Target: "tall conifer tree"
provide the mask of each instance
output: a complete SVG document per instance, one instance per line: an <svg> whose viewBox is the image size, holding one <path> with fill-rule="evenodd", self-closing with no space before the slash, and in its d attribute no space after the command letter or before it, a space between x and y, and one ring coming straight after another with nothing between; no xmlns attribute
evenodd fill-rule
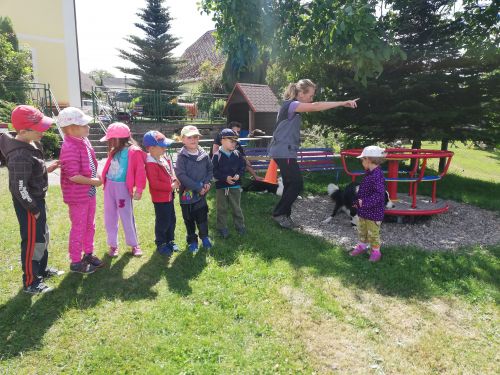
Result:
<svg viewBox="0 0 500 375"><path fill-rule="evenodd" d="M177 72L178 64L176 60L172 55L172 50L179 45L177 38L170 33L171 24L170 26L171 18L168 9L163 6L163 0L147 0L147 4L146 8L141 9L137 14L143 22L134 25L145 33L144 37L130 35L126 39L132 46L131 51L119 49L120 57L133 63L136 66L131 68L123 67L118 68L123 72L137 77L133 85L138 88L160 90L176 90L178 87L175 77Z"/></svg>

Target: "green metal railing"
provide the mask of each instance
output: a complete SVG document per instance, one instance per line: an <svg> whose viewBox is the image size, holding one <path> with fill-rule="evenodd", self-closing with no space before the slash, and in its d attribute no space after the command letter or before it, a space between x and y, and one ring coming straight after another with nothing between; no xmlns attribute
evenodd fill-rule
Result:
<svg viewBox="0 0 500 375"><path fill-rule="evenodd" d="M110 117L112 121L120 121L131 122L138 121L143 122L174 123L179 124L193 122L220 123L226 121L223 111L228 95L224 94L200 93L188 93L180 91L164 91L140 89L128 89L101 87L92 87L93 112L95 119Z"/></svg>
<svg viewBox="0 0 500 375"><path fill-rule="evenodd" d="M49 84L6 81L0 81L0 99L19 104L27 104L39 108L44 114L53 118L55 123L56 117L60 109L58 103L51 90ZM63 137L61 129L57 127L60 135Z"/></svg>

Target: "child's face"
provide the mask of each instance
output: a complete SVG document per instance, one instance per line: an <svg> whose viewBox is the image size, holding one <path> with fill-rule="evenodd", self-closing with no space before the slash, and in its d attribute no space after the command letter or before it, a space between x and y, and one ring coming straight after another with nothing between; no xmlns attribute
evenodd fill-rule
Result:
<svg viewBox="0 0 500 375"><path fill-rule="evenodd" d="M188 150L193 151L198 149L199 140L199 136L198 135L194 135L192 136L188 136L190 137L184 136L182 139L182 141L184 145Z"/></svg>
<svg viewBox="0 0 500 375"><path fill-rule="evenodd" d="M232 138L222 138L221 140L222 146L225 150L230 151L231 151L235 150L236 146L236 139Z"/></svg>
<svg viewBox="0 0 500 375"><path fill-rule="evenodd" d="M368 158L364 157L361 159L362 165L365 170L372 169L373 166L377 166Z"/></svg>
<svg viewBox="0 0 500 375"><path fill-rule="evenodd" d="M70 135L74 137L81 138L87 137L89 133L89 126L87 125L82 126L76 125L70 125L68 126L63 128L63 132Z"/></svg>
<svg viewBox="0 0 500 375"><path fill-rule="evenodd" d="M153 158L158 158L162 156L165 152L167 150L163 147L159 146L150 146L148 149L149 152L151 156L155 157Z"/></svg>
<svg viewBox="0 0 500 375"><path fill-rule="evenodd" d="M40 142L44 134L43 132L35 131L36 130L26 129L28 130L23 130L19 131L20 136L27 142L31 142L35 141Z"/></svg>
<svg viewBox="0 0 500 375"><path fill-rule="evenodd" d="M118 138L112 138L108 140L108 145L112 148L116 148L118 147L120 142Z"/></svg>

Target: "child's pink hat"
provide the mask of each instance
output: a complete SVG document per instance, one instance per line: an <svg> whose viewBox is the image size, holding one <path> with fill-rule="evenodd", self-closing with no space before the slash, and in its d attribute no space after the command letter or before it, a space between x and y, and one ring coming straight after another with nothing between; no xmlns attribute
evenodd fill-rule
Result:
<svg viewBox="0 0 500 375"><path fill-rule="evenodd" d="M131 134L130 129L126 124L119 122L115 122L117 123L113 123L108 126L106 135L102 138L99 141L104 142L109 140L113 138L126 138L130 137Z"/></svg>

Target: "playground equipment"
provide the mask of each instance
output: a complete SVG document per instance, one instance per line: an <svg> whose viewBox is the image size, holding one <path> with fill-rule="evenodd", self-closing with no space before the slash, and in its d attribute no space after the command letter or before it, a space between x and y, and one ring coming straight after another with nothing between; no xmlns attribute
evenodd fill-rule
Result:
<svg viewBox="0 0 500 375"><path fill-rule="evenodd" d="M442 213L448 211L448 205L442 200L436 199L437 185L437 181L441 180L446 174L454 154L453 152L449 151L422 149L388 148L386 157L388 166L386 174L387 188L389 193L389 197L394 204L394 208L385 210L385 215L404 216L427 216ZM358 157L361 153L363 149L350 149L341 151L341 159L343 166L345 172L355 181L356 177L364 174L364 171L350 171L346 162L346 157ZM427 168L427 159L445 158L446 162L443 172L436 174L426 174ZM425 182L432 182L432 194L430 200L428 198L417 196L418 185ZM397 187L398 183L409 183L409 194L397 193ZM399 170L399 164L401 160L412 160L410 171Z"/></svg>

